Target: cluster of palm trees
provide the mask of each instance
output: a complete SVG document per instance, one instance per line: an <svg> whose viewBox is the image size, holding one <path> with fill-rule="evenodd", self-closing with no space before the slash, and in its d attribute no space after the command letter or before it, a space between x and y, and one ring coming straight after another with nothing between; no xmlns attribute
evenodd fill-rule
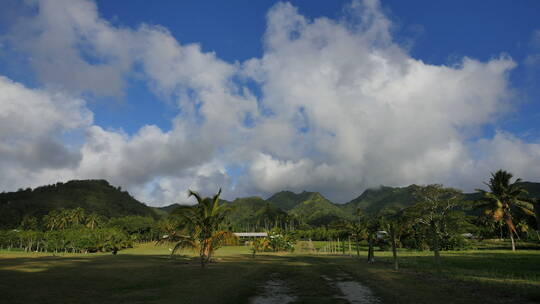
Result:
<svg viewBox="0 0 540 304"><path fill-rule="evenodd" d="M98 228L103 221L101 217L95 212L87 214L83 208L78 207L74 209L67 209L53 210L43 217L44 223L48 230L62 230L70 228L76 226L84 226L88 228L93 229Z"/></svg>

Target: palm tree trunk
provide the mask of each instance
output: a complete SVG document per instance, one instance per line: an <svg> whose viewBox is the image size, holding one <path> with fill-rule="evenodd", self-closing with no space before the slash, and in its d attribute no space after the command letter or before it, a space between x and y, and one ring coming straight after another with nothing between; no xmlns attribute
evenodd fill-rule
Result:
<svg viewBox="0 0 540 304"><path fill-rule="evenodd" d="M512 231L510 231L510 237L511 241L512 251L516 251L515 243Z"/></svg>
<svg viewBox="0 0 540 304"><path fill-rule="evenodd" d="M375 261L373 246L373 234L370 232L368 236L368 242L369 246L368 251L368 258L367 262L370 263L374 263Z"/></svg>
<svg viewBox="0 0 540 304"><path fill-rule="evenodd" d="M393 224L390 228L390 233L392 240L392 249L394 265L394 269L396 272L399 268L397 256L397 249L395 231L395 227Z"/></svg>

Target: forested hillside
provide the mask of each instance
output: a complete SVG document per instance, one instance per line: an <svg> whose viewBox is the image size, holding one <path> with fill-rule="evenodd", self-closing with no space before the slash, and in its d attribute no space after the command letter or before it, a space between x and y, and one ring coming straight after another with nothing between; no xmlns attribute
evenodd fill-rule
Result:
<svg viewBox="0 0 540 304"><path fill-rule="evenodd" d="M344 204L333 203L318 192L301 192L281 191L271 196L266 200L260 197L252 197L238 198L231 202L223 200L220 201L231 207L229 223L235 230L259 230L271 227L282 227L300 225L325 226L338 221L350 219L359 208L364 214L375 214L384 209L399 209L411 206L418 202L414 194L417 184L404 187L389 187L383 186L366 190L358 197ZM41 217L53 210L79 208L110 218L131 215L162 217L166 216L182 205L177 204L161 207L149 207L133 198L129 193L111 185L106 180L75 180L65 183L61 183L13 192L0 194L0 228L12 228L17 226L25 216ZM540 198L540 183L522 182L519 184L529 192L528 197ZM480 198L478 193L467 193L462 196L464 201L472 201ZM470 207L467 212L481 212Z"/></svg>
<svg viewBox="0 0 540 304"><path fill-rule="evenodd" d="M120 187L114 187L104 180L75 180L64 183L59 183L35 188L0 194L0 227L5 228L17 227L25 216L31 216L40 218L53 210L64 209L70 209L80 207L89 212L94 212L100 215L108 218L132 215L149 216L156 217L156 213L149 207L133 198L128 192L122 191Z"/></svg>

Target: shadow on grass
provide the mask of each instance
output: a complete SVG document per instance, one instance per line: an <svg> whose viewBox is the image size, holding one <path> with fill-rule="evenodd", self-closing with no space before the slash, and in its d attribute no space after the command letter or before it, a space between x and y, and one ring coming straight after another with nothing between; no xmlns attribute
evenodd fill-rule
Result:
<svg viewBox="0 0 540 304"><path fill-rule="evenodd" d="M201 268L197 258L188 256L150 255L120 254L116 256L108 255L93 255L56 257L50 256L24 257L10 257L0 260L0 292L5 303L143 303L247 303L249 297L255 295L271 273L279 272L289 279L295 277L295 272L318 278L316 265L293 256L261 255L254 258L247 254L219 256L205 268ZM313 268L313 270L296 271L300 268ZM297 276L298 281L305 280Z"/></svg>
<svg viewBox="0 0 540 304"><path fill-rule="evenodd" d="M427 255L407 256L399 257L403 270L399 272L392 271L389 257L377 257L378 261L375 265L368 265L361 259L339 256L320 256L261 254L253 258L248 254L242 254L218 256L205 269L201 268L198 259L190 256L148 255L127 254L111 255L43 256L0 258L0 292L5 303L247 303L249 298L261 292L261 288L271 275L277 275L286 282L300 303L336 303L334 296L340 292L328 284L320 275L333 276L340 272L348 273L373 289L377 295L388 303L469 303L479 301L483 303L522 303L540 299L538 291L528 285L539 287L539 279L532 274L540 274L540 255L526 252L516 254L485 252L462 253L455 252L443 254L444 275L438 276L433 274L433 258ZM526 281L515 282L512 278Z"/></svg>
<svg viewBox="0 0 540 304"><path fill-rule="evenodd" d="M498 300L504 303L508 302L521 303L529 301L536 303L540 302L540 251L522 251L514 252L506 251L500 252L476 251L474 252L444 252L441 258L442 268L442 275L436 275L434 256L426 255L403 255L399 257L401 272L410 274L414 277L419 276L424 280L431 281L436 284L441 280L453 280L459 290L475 290L496 302ZM391 268L392 260L389 256L378 257L381 267ZM486 302L485 298L482 302Z"/></svg>

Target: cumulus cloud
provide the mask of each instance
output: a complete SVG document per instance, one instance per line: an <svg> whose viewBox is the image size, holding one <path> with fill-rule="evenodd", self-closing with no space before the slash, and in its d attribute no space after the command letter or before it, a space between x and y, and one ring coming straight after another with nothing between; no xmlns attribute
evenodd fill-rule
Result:
<svg viewBox="0 0 540 304"><path fill-rule="evenodd" d="M49 182L47 178L42 179L37 176L47 175L46 171L71 170L77 167L82 156L78 149L65 142L61 142L60 138L64 135L85 127L91 124L93 117L92 113L86 109L84 101L72 98L62 93L40 90L31 90L0 75L0 137L0 167L4 173L3 184L7 189L22 186L35 185L40 182Z"/></svg>
<svg viewBox="0 0 540 304"><path fill-rule="evenodd" d="M344 200L367 187L381 185L404 185L411 183L443 182L463 186L455 175L456 171L477 176L472 167L470 173L463 165L473 162L467 141L478 135L480 126L492 123L511 106L512 93L507 84L508 72L516 65L509 57L501 56L484 63L467 57L455 66L438 66L426 64L411 57L392 40L389 20L382 15L376 1L369 1L365 3L355 2L351 14L359 13L359 23L350 24L324 18L306 20L291 4L278 4L268 13L268 30L265 37L266 47L264 56L245 62L245 72L259 81L263 89L265 103L275 115L264 119L260 127L266 135L268 126L296 126L292 135L274 139L279 144L269 145L266 136L262 145L266 154L255 157L247 181L251 180L259 190L274 191L281 187L323 189L333 198ZM299 112L303 118L304 127L297 124ZM297 145L293 153L281 147Z"/></svg>
<svg viewBox="0 0 540 304"><path fill-rule="evenodd" d="M186 201L187 187L211 193L223 185L225 198L251 194L267 195L283 189L319 191L337 201L352 199L367 187L382 185L400 186L415 183L440 182L469 190L475 187L492 171L502 167L528 179L540 179L540 173L531 169L540 163L540 145L524 141L502 130L491 138L482 138L482 127L497 124L497 119L512 109L513 92L507 77L516 64L509 56L497 55L485 63L468 57L453 65L430 65L412 57L392 36L392 22L383 14L378 1L352 1L341 20L303 17L290 3L278 3L268 11L263 56L240 63L222 61L217 54L203 52L198 44L180 44L166 28L144 24L135 29L116 26L99 17L95 3L88 1L65 1L63 6L54 1L41 0L33 2L38 12L16 20L7 35L7 43L15 45L33 59L29 63L46 89L32 89L0 77L0 86L11 93L1 97L1 127L0 163L5 172L12 174L10 188L76 178L104 178L131 191L140 199L155 205ZM82 93L121 96L129 77L143 78L157 96L175 102L178 110L171 129L166 131L152 125L142 126L134 135L92 124L92 114L78 96ZM255 82L262 93L255 96L243 81ZM80 142L72 143L61 134L79 132ZM231 174L230 165L244 169Z"/></svg>

